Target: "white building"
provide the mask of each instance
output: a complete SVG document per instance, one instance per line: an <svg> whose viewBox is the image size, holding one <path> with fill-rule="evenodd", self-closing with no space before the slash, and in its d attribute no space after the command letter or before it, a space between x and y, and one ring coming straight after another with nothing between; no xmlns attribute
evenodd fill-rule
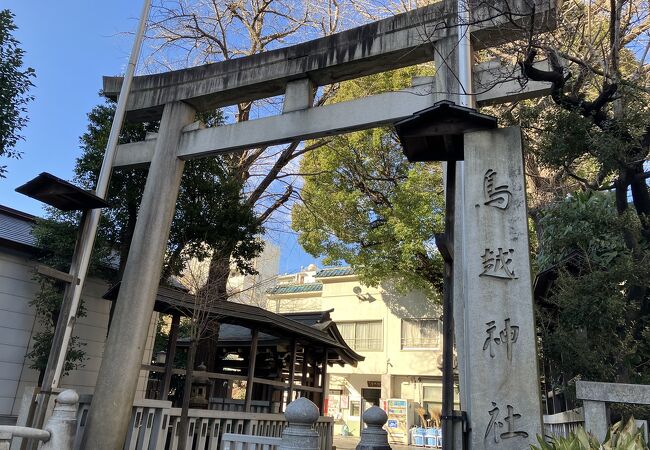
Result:
<svg viewBox="0 0 650 450"><path fill-rule="evenodd" d="M266 291L276 284L277 274L279 270L280 250L278 246L268 241L264 241L264 250L259 256L252 261L252 266L258 274L252 275L243 275L237 271L235 267L232 268L228 281L229 300L244 303L250 304L264 308L266 305Z"/></svg>
<svg viewBox="0 0 650 450"><path fill-rule="evenodd" d="M442 392L442 336L441 307L417 291L402 296L387 285L376 288L364 287L350 268L332 268L319 270L313 265L306 270L295 274L279 276L277 285L268 291L268 308L275 312L323 311L332 310L330 314L348 344L366 359L355 367L329 368L329 414L338 418L338 433L343 425L353 434L358 435L361 413L372 404L378 404L380 399L398 398L407 400L414 408L411 414L415 417L417 408L421 407L429 417L438 415L441 410Z"/></svg>

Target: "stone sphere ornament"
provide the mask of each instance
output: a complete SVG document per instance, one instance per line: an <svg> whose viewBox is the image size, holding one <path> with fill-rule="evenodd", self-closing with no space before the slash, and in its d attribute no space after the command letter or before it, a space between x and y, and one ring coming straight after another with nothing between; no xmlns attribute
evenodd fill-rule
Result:
<svg viewBox="0 0 650 450"><path fill-rule="evenodd" d="M291 424L313 424L319 419L319 408L311 401L305 397L300 397L289 404L286 409L285 414L287 421Z"/></svg>
<svg viewBox="0 0 650 450"><path fill-rule="evenodd" d="M320 415L319 408L307 398L301 397L292 402L288 405L284 414L289 425L283 430L281 443L278 447L278 450L319 450L319 435L314 426Z"/></svg>
<svg viewBox="0 0 650 450"><path fill-rule="evenodd" d="M388 440L387 431L382 428L387 423L388 417L385 411L377 406L372 406L363 413L362 418L367 427L361 431L361 439L355 450L391 450Z"/></svg>
<svg viewBox="0 0 650 450"><path fill-rule="evenodd" d="M364 422L369 426L372 425L377 425L380 427L387 423L388 417L384 410L376 406L372 406L364 412L362 417Z"/></svg>

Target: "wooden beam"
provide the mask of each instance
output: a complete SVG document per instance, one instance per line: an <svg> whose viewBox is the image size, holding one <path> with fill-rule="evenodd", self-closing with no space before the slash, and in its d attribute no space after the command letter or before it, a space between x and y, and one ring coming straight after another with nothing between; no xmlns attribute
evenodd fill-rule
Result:
<svg viewBox="0 0 650 450"><path fill-rule="evenodd" d="M297 391L301 391L310 392L320 393L322 388L320 387L305 386L301 385L297 385L293 388Z"/></svg>
<svg viewBox="0 0 650 450"><path fill-rule="evenodd" d="M250 351L249 356L249 365L246 389L245 412L250 412L251 405L253 392L254 377L256 361L257 350L259 334L258 330L252 330L252 338Z"/></svg>
<svg viewBox="0 0 650 450"><path fill-rule="evenodd" d="M45 265L39 264L36 268L37 273L44 276L55 279L71 284L74 282L75 278L72 274L61 271L58 270ZM79 284L80 281L78 277L76 280L76 284Z"/></svg>
<svg viewBox="0 0 650 450"><path fill-rule="evenodd" d="M172 319L167 348L165 370L163 380L160 389L160 400L167 400L172 376L173 365L176 351L176 348L179 330L180 316L179 314L173 314Z"/></svg>
<svg viewBox="0 0 650 450"><path fill-rule="evenodd" d="M297 362L297 343L296 338L293 338L291 345L291 360L289 374L289 388L288 393L287 404L293 400L293 395L295 383L295 369Z"/></svg>
<svg viewBox="0 0 650 450"><path fill-rule="evenodd" d="M307 386L308 364L309 356L306 347L303 347L303 352L301 370L301 385L303 386Z"/></svg>
<svg viewBox="0 0 650 450"><path fill-rule="evenodd" d="M284 381L273 380L269 380L262 378L254 377L253 381L257 384L261 384L279 387L286 388L288 387L287 383L283 382Z"/></svg>
<svg viewBox="0 0 650 450"><path fill-rule="evenodd" d="M73 295L75 291L73 283L68 283L65 287L63 299L61 303L54 334L51 343L47 366L44 371L41 385L44 389L39 392L36 399L36 405L30 426L36 428L42 428L44 421L49 401L50 389L53 387L58 387L62 373L56 374L57 359L64 358L68 350L65 342L66 331L73 328L77 317L77 312L73 310ZM78 250L84 246L84 231L89 219L89 214L85 211L82 215L79 227L74 251L70 267L70 274L79 274L80 254ZM78 277L73 275L72 280ZM109 318L109 329L110 327L110 316Z"/></svg>
<svg viewBox="0 0 650 450"><path fill-rule="evenodd" d="M328 384L326 379L327 375L328 357L328 348L323 349L324 353L321 374L321 389L322 395L321 393L320 410L322 415L324 410L325 405L325 401L327 397L326 389Z"/></svg>

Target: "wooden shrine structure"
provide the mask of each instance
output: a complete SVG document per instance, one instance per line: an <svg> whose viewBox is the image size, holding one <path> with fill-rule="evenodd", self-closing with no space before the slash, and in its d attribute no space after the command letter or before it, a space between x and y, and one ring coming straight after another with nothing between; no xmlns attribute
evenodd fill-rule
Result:
<svg viewBox="0 0 650 450"><path fill-rule="evenodd" d="M255 306L227 301L214 304L204 309L209 319L219 323L218 338L201 350L197 356L197 364L205 363L205 367L195 372L193 378L205 388L192 407L220 410L265 413L281 413L293 399L306 396L323 410L327 393L327 367L335 364L355 366L364 359L347 345L329 314L332 311L277 314ZM177 349L187 348L188 340L180 338L178 333L180 318L191 316L196 305L192 295L179 289L161 286L158 290L154 310L172 316L170 332L164 365L143 365L141 369L156 374L150 378L157 381L148 391L147 397L159 400L169 400L173 376L184 376L185 369L173 367ZM245 382L246 399L232 399L232 383ZM119 283L104 295L105 299L116 300L119 290ZM181 400L180 395L172 400Z"/></svg>

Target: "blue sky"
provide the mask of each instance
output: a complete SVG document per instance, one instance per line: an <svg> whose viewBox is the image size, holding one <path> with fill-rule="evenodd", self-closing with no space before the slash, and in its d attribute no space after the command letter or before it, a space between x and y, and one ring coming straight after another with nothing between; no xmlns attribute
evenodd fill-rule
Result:
<svg viewBox="0 0 650 450"><path fill-rule="evenodd" d="M81 0L60 0L55 2L38 0L3 0L0 7L13 10L18 28L14 33L26 53L24 60L26 65L34 68L36 72L35 87L32 91L36 98L29 106L30 122L22 133L26 139L17 146L23 153L22 160L3 160L2 164L8 164L7 179L0 179L0 204L37 215L42 215L41 203L14 192L15 188L42 172L47 171L65 179L71 179L76 157L80 156L79 137L84 131L87 121L86 114L102 100L98 95L101 85L102 75L115 75L123 73L132 45L132 35L128 34L136 29L142 3L138 0L112 0L108 2ZM300 248L293 234L283 233L272 238L281 248L282 252L280 272L292 272L315 261Z"/></svg>

